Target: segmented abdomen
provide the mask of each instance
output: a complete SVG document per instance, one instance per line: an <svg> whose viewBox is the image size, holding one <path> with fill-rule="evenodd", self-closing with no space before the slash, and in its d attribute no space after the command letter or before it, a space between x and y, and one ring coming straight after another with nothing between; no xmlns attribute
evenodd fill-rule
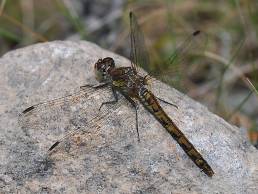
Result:
<svg viewBox="0 0 258 194"><path fill-rule="evenodd" d="M153 94L148 90L147 89L142 92L140 99L141 102L148 111L154 115L154 116L179 144L185 152L193 161L198 167L204 171L204 173L211 177L214 173L210 166L209 165L204 159L201 155L194 147L192 144L179 129L170 118L164 111Z"/></svg>

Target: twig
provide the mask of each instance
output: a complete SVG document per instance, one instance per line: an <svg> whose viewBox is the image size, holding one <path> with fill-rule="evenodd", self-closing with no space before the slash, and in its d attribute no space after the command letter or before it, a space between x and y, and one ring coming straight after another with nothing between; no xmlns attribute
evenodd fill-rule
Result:
<svg viewBox="0 0 258 194"><path fill-rule="evenodd" d="M1 4L0 5L0 17L2 14L4 9L5 3L6 5L6 0L2 0Z"/></svg>

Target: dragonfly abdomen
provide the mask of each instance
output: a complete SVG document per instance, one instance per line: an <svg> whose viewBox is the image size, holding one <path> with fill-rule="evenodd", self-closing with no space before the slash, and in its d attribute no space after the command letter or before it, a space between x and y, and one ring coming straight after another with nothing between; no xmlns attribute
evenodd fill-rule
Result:
<svg viewBox="0 0 258 194"><path fill-rule="evenodd" d="M179 129L162 108L158 102L156 98L149 90L145 89L142 93L140 97L140 101L149 112L154 116L179 144L185 152L199 168L203 170L205 174L206 174L211 177L214 173L210 166L209 165L195 148L192 144Z"/></svg>

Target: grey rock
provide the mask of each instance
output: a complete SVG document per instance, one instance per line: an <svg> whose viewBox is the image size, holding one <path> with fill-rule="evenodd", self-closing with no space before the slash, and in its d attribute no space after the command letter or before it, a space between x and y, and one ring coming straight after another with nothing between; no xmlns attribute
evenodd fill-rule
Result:
<svg viewBox="0 0 258 194"><path fill-rule="evenodd" d="M166 85L157 81L152 84L153 93L177 105L180 109L161 103L165 110L212 167L215 173L212 178L207 177L188 157L180 147L153 117L140 106L139 113L139 126L141 142L137 141L134 112L130 104L122 96L117 104L104 106L102 110L98 111L101 102L110 100L112 96L108 89L94 90L79 90L79 86L86 84L95 84L93 65L100 57L112 56L118 65L131 65L128 60L105 50L89 42L56 41L42 44L38 44L6 53L0 60L0 158L0 192L5 193L151 193L258 193L258 152L248 141L243 131L231 125L212 113L205 107ZM47 105L43 104L33 112L22 117L21 112L26 108L36 103L64 96L71 95ZM47 151L52 144L71 130L79 128L75 134L68 138L48 155Z"/></svg>

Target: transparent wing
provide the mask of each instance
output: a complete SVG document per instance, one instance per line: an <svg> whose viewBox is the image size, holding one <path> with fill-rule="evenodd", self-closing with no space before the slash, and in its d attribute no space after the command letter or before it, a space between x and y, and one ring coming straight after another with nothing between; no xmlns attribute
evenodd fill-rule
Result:
<svg viewBox="0 0 258 194"><path fill-rule="evenodd" d="M92 88L88 87L89 88L83 88L79 90L81 91L72 94L51 100L39 103L31 106L22 111L21 115L19 116L23 117L27 117L32 114L36 114L42 111L44 111L44 109L53 108L56 106L60 106L64 105L68 103L75 103L84 98L86 98L96 89Z"/></svg>
<svg viewBox="0 0 258 194"><path fill-rule="evenodd" d="M21 114L19 118L19 124L24 132L33 140L34 139L39 145L43 144L43 151L49 150L53 150L57 145L73 136L89 126L95 127L99 125L102 118L107 115L111 111L97 111L101 103L100 97L105 98L106 95L110 96L110 91L107 89L102 89L98 91L98 89L90 88L84 88L80 90L80 91L67 96L34 105L24 110ZM44 143L50 139L48 144ZM63 138L57 138L61 136Z"/></svg>
<svg viewBox="0 0 258 194"><path fill-rule="evenodd" d="M198 30L193 33L186 38L175 50L170 56L163 64L159 69L160 71L158 74L154 72L151 74L153 75L160 80L179 89L184 89L182 88L183 82L184 84L183 79L185 79L186 73L190 71L191 65L192 65L201 57L202 57L207 46L208 38L207 34Z"/></svg>
<svg viewBox="0 0 258 194"><path fill-rule="evenodd" d="M144 36L137 21L137 19L134 13L130 12L129 14L130 20L130 32L131 46L131 50L130 54L132 67L133 68L136 70L137 70L137 66L139 66L143 68L147 71L149 70L149 63L150 65L149 55L146 47L145 44Z"/></svg>
<svg viewBox="0 0 258 194"><path fill-rule="evenodd" d="M73 126L73 128L68 131L64 136L56 140L54 144L48 149L48 152L51 153L56 147L70 138L75 135L81 133L81 135L85 133L85 132L87 133L88 132L84 130L87 128L87 129L91 129L91 134L93 134L94 133L92 129L93 129L96 131L101 126L103 122L108 116L112 111L106 107L103 107L102 111L99 111L97 115L92 118L92 119L88 121L83 125L77 126Z"/></svg>
<svg viewBox="0 0 258 194"><path fill-rule="evenodd" d="M207 34L198 30L194 32L190 35L180 44L176 48L168 58L168 59L160 64L155 64L155 68L151 68L150 65L149 55L145 45L144 36L137 21L136 16L130 11L131 46L131 57L132 67L137 70L137 66L142 67L149 75L177 88L178 89L183 89L182 84L183 85L182 81L187 71L186 71L190 66L197 58L197 56L201 56L207 46L208 38Z"/></svg>

